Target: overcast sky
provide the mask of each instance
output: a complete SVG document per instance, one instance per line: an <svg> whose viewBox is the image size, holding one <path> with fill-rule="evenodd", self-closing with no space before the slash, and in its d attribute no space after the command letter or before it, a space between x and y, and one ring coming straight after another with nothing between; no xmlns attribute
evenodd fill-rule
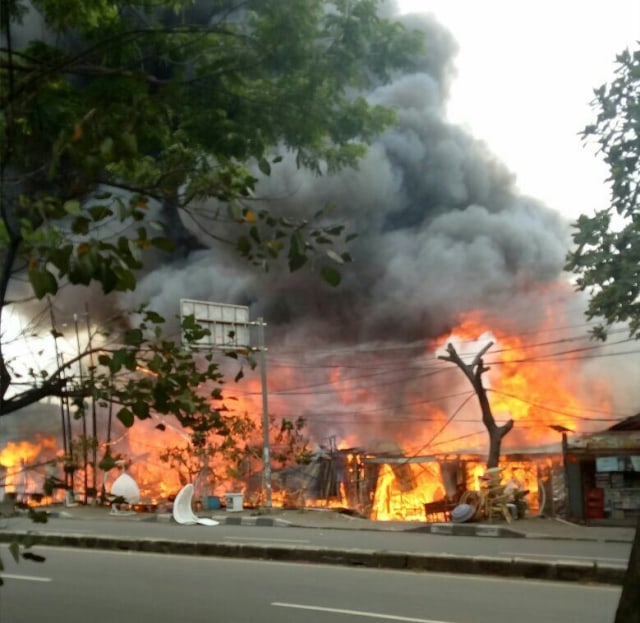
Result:
<svg viewBox="0 0 640 623"><path fill-rule="evenodd" d="M606 171L590 150L584 148L577 134L593 118L589 106L593 88L611 79L616 53L640 39L640 2L636 0L584 0L580 3L550 0L397 0L402 12L431 12L451 31L459 43L458 77L454 83L448 117L467 126L490 146L516 174L522 191L541 199L573 220L581 213L590 212L608 200L608 190L603 182Z"/></svg>

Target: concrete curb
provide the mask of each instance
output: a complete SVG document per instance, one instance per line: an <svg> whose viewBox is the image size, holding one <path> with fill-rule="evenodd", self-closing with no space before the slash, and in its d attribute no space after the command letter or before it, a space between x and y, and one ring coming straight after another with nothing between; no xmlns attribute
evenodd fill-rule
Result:
<svg viewBox="0 0 640 623"><path fill-rule="evenodd" d="M453 523L433 523L428 525L406 530L410 532L427 533L440 535L459 536L490 537L525 538L525 534L512 529L501 526L483 524Z"/></svg>
<svg viewBox="0 0 640 623"><path fill-rule="evenodd" d="M525 538L526 534L501 526L482 524L467 524L433 523L423 526L402 530L403 532L418 533L427 533L440 535L459 536L492 537ZM266 516L227 516L214 515L210 517L225 525L248 526L270 526L304 528L317 527ZM160 514L145 521L171 522L173 517L169 514ZM359 530L379 531L379 529L360 525ZM338 526L327 526L322 529L344 529Z"/></svg>
<svg viewBox="0 0 640 623"><path fill-rule="evenodd" d="M207 515L208 518L211 518L223 525L246 526L288 527L295 526L290 522L277 518L262 516L229 516ZM171 514L157 514L141 520L141 521L152 522L173 523L174 521ZM305 526L296 526L300 528Z"/></svg>
<svg viewBox="0 0 640 623"><path fill-rule="evenodd" d="M246 544L208 543L176 540L120 538L114 537L62 534L28 532L0 532L0 542L6 543L15 542L31 546L35 545L92 549L251 559L306 563L313 563L413 571L497 576L514 578L616 585L622 585L626 568L586 562L563 561L551 562L521 558L478 556L462 556L446 554L415 554L403 552L363 550L342 550L305 546L290 547L285 546Z"/></svg>
<svg viewBox="0 0 640 623"><path fill-rule="evenodd" d="M230 513L204 514L224 525L245 526L252 527L256 526L289 527L311 529L334 530L386 531L416 533L423 533L446 536L461 536L503 538L524 538L532 540L566 541L612 543L633 543L633 535L626 537L614 537L586 535L559 535L522 531L502 525L490 524L463 523L459 524L445 523L410 524L400 527L396 525L372 526L365 523L354 526L308 523L303 521L289 520L262 514L251 515ZM171 512L157 512L146 516L138 514L127 515L123 514L120 518L124 521L131 520L142 522L164 522L169 523L173 521ZM77 519L67 509L46 511L49 517L59 519ZM106 513L102 519L111 517L117 520L118 516ZM15 512L13 516L26 516L25 512Z"/></svg>

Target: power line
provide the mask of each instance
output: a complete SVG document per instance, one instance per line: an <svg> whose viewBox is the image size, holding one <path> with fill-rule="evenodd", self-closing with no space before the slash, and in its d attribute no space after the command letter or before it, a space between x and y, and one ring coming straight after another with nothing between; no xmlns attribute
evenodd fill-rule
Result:
<svg viewBox="0 0 640 623"><path fill-rule="evenodd" d="M407 462L412 458L418 456L427 448L431 447L436 438L445 430L470 399L475 395L475 391L472 390L469 394L461 403L447 420L444 424L431 438L428 442L420 447L407 458Z"/></svg>
<svg viewBox="0 0 640 623"><path fill-rule="evenodd" d="M547 411L579 420L596 422L603 421L611 421L610 419L600 418L590 418L569 413L556 409L555 409L531 402L515 395L488 388L487 391L493 393L517 400L532 407Z"/></svg>
<svg viewBox="0 0 640 623"><path fill-rule="evenodd" d="M419 348L427 349L431 339L421 339L407 344L377 345L359 345L331 348L319 348L315 349L307 345L300 345L297 350L278 350L277 346L270 349L275 353L281 355L291 355L296 356L301 354L306 355L310 354L325 357L341 353L354 354L388 352L409 350ZM570 325L512 333L509 337L515 338L528 335L540 335L546 333L592 327L597 326L592 323L583 323L576 325ZM526 344L517 348L529 348L562 343L568 341L573 341L589 339L588 333L581 335L533 344ZM614 334L628 332L624 327L617 329L612 329L607 333ZM474 344L479 340L459 340L458 344ZM495 352L506 352L513 349L503 349ZM455 338L455 328L451 336ZM486 331L491 333L491 328Z"/></svg>
<svg viewBox="0 0 640 623"><path fill-rule="evenodd" d="M281 390L270 390L269 395L288 396L303 396L332 394L339 391L335 386L341 383L356 380L363 378L369 378L377 375L366 375L362 377L353 377L336 381L329 381L312 384ZM448 368L444 368L416 376L405 377L377 383L374 385L360 385L348 388L350 391L365 390L373 390L379 387L391 385L402 384L437 375L448 371ZM238 393L245 395L259 395L259 392L235 390ZM316 387L329 387L329 389L311 392L302 391L315 388Z"/></svg>

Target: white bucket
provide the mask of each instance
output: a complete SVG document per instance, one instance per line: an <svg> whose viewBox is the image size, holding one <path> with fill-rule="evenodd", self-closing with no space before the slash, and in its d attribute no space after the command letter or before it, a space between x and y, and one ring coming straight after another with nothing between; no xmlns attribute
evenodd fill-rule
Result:
<svg viewBox="0 0 640 623"><path fill-rule="evenodd" d="M243 510L243 493L225 493L226 509L227 512L235 512Z"/></svg>

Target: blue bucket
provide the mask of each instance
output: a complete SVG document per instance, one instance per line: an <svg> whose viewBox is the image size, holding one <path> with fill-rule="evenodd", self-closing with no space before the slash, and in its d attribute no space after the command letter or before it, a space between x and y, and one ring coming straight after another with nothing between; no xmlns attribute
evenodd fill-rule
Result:
<svg viewBox="0 0 640 623"><path fill-rule="evenodd" d="M217 510L221 508L221 500L219 496L210 496L206 498L206 506L207 510Z"/></svg>

